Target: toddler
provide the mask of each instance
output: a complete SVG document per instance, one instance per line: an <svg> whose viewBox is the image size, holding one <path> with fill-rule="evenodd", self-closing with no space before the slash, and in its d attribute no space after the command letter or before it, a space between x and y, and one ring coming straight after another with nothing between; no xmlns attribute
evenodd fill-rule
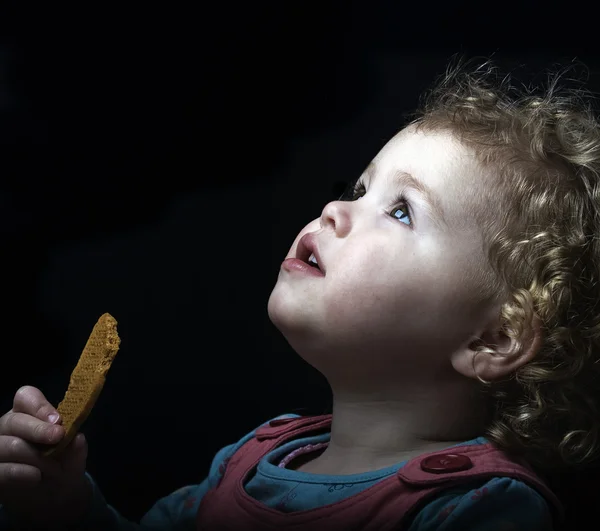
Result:
<svg viewBox="0 0 600 531"><path fill-rule="evenodd" d="M43 458L33 444L57 442L65 431L46 417L55 411L40 390L26 385L15 394L14 407L0 419L0 529L77 529L111 531L142 530L372 530L443 531L552 530L563 524L564 509L546 481L552 471L581 469L599 457L599 405L600 249L600 130L585 91L560 89L561 74L553 76L545 91L518 90L488 62L478 67L459 61L451 65L405 126L385 145L343 197L326 205L320 216L301 230L283 261L268 303L268 316L298 354L325 376L332 390L332 413L316 416L282 415L266 422L216 454L206 478L199 484L186 486L156 502L139 524L128 521L107 504L85 466L87 447L80 433L60 459Z"/></svg>

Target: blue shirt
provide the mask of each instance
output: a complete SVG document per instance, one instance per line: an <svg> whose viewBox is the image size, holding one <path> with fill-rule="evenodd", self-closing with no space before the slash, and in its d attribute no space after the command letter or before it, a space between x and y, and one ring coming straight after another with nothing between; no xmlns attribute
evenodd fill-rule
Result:
<svg viewBox="0 0 600 531"><path fill-rule="evenodd" d="M408 531L548 531L553 529L550 507L541 494L517 478L476 479L472 484L463 485L447 490L424 506L413 519ZM350 475L332 475L310 474L276 466L284 456L305 445L329 441L329 432L320 435L298 438L272 450L259 463L256 473L245 485L246 492L254 498L272 508L286 512L306 510L335 502L356 494L396 472L406 461L380 470ZM158 500L142 518L139 524L129 521L120 515L116 509L108 505L93 478L86 472L93 488L93 505L80 529L110 531L142 531L151 530L194 531L196 527L196 515L199 503L208 490L217 484L223 472L223 462L255 434L254 430L235 443L224 447L214 457L207 477L199 484L185 486ZM485 438L479 437L451 447L488 443ZM0 505L0 530L10 529ZM275 418L294 417L299 415L283 415Z"/></svg>

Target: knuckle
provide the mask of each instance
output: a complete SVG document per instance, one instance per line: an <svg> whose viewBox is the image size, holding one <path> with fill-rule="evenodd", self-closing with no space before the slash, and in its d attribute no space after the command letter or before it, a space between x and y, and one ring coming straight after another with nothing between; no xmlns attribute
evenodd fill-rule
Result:
<svg viewBox="0 0 600 531"><path fill-rule="evenodd" d="M11 463L7 463L3 468L3 474L5 479L9 481L16 479L19 475L19 467L15 464Z"/></svg>
<svg viewBox="0 0 600 531"><path fill-rule="evenodd" d="M6 444L6 451L8 459L12 460L21 454L25 448L25 441L17 437L10 437Z"/></svg>
<svg viewBox="0 0 600 531"><path fill-rule="evenodd" d="M0 483L11 490L15 487L39 482L41 478L39 470L34 467L17 463L6 463L0 470Z"/></svg>
<svg viewBox="0 0 600 531"><path fill-rule="evenodd" d="M34 440L43 440L48 438L48 431L47 426L41 423L38 423L33 429Z"/></svg>
<svg viewBox="0 0 600 531"><path fill-rule="evenodd" d="M26 385L21 387L20 387L15 394L15 397L23 398L27 397L27 395L31 393L32 387L33 386Z"/></svg>
<svg viewBox="0 0 600 531"><path fill-rule="evenodd" d="M12 425L14 421L14 414L11 410L3 415L0 419L0 435L6 434L10 433Z"/></svg>

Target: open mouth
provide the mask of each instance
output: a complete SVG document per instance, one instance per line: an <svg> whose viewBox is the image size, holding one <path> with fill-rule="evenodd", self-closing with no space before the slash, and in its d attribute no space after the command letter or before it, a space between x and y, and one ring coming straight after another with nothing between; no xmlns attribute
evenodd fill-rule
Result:
<svg viewBox="0 0 600 531"><path fill-rule="evenodd" d="M321 256L313 233L307 233L299 241L296 252L296 259L300 260L311 267L316 269L324 276L326 273L326 269L322 263L321 265Z"/></svg>
<svg viewBox="0 0 600 531"><path fill-rule="evenodd" d="M310 266L315 268L319 270L321 270L315 257L314 253L311 253L311 254L307 260L307 262Z"/></svg>

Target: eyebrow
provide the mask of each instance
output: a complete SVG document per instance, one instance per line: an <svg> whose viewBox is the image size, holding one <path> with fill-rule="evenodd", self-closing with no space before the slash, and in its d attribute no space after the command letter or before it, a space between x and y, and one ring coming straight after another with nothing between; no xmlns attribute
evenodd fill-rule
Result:
<svg viewBox="0 0 600 531"><path fill-rule="evenodd" d="M438 198L426 184L414 178L414 176L407 172L399 170L393 176L395 183L401 186L406 186L414 189L425 199L425 208L430 218L439 225L439 221L448 229L448 224L443 214L443 210L440 202ZM365 171L370 179L374 179L377 171L376 163L370 162Z"/></svg>

